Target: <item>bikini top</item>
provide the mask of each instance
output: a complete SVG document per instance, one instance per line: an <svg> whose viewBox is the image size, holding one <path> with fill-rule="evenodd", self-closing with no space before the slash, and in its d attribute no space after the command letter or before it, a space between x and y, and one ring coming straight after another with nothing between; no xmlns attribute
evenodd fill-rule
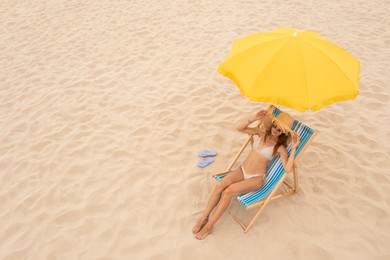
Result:
<svg viewBox="0 0 390 260"><path fill-rule="evenodd" d="M262 138L256 138L256 139L253 144L253 149L258 153L261 155L263 155L266 159L271 160L273 156L272 155L274 147L274 146L262 148L262 150L260 147L262 142Z"/></svg>

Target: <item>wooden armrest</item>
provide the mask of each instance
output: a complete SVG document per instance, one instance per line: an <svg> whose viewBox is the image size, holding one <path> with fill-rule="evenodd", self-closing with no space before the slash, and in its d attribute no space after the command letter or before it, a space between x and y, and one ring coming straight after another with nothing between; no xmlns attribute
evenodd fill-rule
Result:
<svg viewBox="0 0 390 260"><path fill-rule="evenodd" d="M214 177L224 175L230 172L231 172L231 170L227 170L225 171L216 173L211 176Z"/></svg>

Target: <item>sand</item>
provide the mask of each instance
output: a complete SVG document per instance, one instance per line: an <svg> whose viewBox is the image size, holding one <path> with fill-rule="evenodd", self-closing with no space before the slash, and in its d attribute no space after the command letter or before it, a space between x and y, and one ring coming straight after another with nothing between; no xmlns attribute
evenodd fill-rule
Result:
<svg viewBox="0 0 390 260"><path fill-rule="evenodd" d="M318 1L238 1L234 0L198 1L60 1L8 1L0 2L0 126L0 259L390 259L390 143L390 74L388 70L390 63L390 3L378 0ZM227 213L217 224L213 233L203 241L194 240L191 230L201 213L211 190L210 174L225 169L246 137L235 130L236 123L269 104L248 102L231 81L217 73L217 68L229 52L233 40L257 32L272 30L280 26L314 30L328 40L346 49L361 61L360 94L355 100L331 105L317 112L300 113L284 107L280 107L320 132L300 161L300 190L298 194L270 205L249 233L245 234ZM218 154L214 163L203 169L197 167L197 153L204 149L216 149ZM232 203L231 210L244 211L238 204Z"/></svg>

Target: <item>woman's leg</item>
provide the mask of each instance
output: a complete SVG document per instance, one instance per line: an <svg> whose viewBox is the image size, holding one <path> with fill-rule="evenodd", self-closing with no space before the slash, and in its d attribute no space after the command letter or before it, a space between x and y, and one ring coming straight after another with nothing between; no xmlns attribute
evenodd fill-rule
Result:
<svg viewBox="0 0 390 260"><path fill-rule="evenodd" d="M219 219L229 206L231 200L234 196L252 191L256 190L262 187L263 183L263 176L254 177L246 180L241 181L237 183L233 183L224 190L218 205L214 213L209 220L203 227L196 235L196 239L204 239L211 231L214 225Z"/></svg>
<svg viewBox="0 0 390 260"><path fill-rule="evenodd" d="M208 221L209 217L209 216L220 200L222 192L230 185L241 181L244 180L243 175L241 169L241 167L238 167L237 169L229 174L225 177L219 182L217 184L211 194L208 200L207 205L200 219L196 225L194 226L192 231L194 235L195 234L198 233Z"/></svg>

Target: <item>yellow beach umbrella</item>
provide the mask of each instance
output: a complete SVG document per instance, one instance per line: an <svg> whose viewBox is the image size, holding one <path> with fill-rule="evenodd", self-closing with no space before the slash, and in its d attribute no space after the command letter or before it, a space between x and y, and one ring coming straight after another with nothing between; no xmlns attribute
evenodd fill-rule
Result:
<svg viewBox="0 0 390 260"><path fill-rule="evenodd" d="M301 112L308 110L317 111L325 106L336 102L353 99L357 96L359 91L358 87L360 66L359 61L343 49L327 41L314 32L298 30L283 27L270 32L258 33L235 41L230 53L224 62L220 64L218 71L223 75L231 79L239 88L243 96L247 96L250 101L271 103L286 106Z"/></svg>

